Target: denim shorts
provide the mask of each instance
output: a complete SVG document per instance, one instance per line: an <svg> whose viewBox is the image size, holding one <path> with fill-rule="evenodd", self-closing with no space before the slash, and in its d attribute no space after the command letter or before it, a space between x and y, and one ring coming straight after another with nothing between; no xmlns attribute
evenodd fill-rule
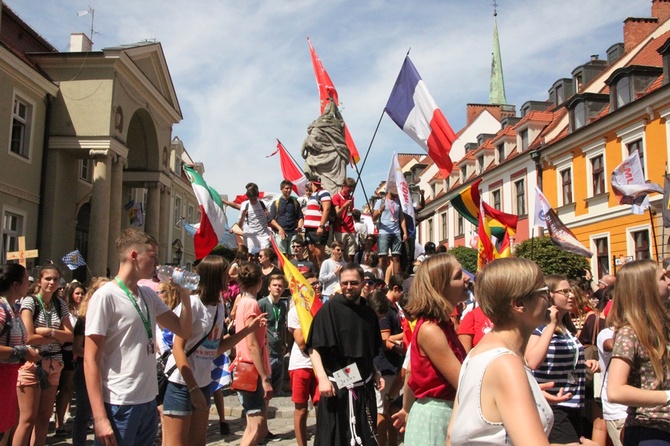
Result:
<svg viewBox="0 0 670 446"><path fill-rule="evenodd" d="M194 409L191 402L190 394L186 385L177 384L172 382L168 382L166 391L163 402L163 412L165 415L180 416L186 416L191 415ZM208 408L211 400L211 393L208 386L199 389L203 392Z"/></svg>
<svg viewBox="0 0 670 446"><path fill-rule="evenodd" d="M379 234L378 245L378 250L379 256L387 256L390 248L392 255L401 255L402 240L399 234Z"/></svg>
<svg viewBox="0 0 670 446"><path fill-rule="evenodd" d="M253 415L260 414L265 408L264 392L260 375L257 382L257 388L255 392L237 391L239 400L247 415Z"/></svg>

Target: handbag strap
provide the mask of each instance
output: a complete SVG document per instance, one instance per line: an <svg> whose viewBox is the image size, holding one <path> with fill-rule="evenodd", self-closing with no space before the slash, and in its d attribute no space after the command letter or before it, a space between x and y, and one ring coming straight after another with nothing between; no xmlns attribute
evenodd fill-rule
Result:
<svg viewBox="0 0 670 446"><path fill-rule="evenodd" d="M209 336L215 327L218 316L218 304L217 306L214 319L212 325L210 329L194 346L190 348L186 354L186 357L189 357ZM170 368L168 372L166 372L166 377L170 378L168 377L173 373L177 366L176 364Z"/></svg>
<svg viewBox="0 0 670 446"><path fill-rule="evenodd" d="M591 345L596 345L596 339L597 335L599 332L599 325L600 315L594 312L594 315L596 319L592 334Z"/></svg>

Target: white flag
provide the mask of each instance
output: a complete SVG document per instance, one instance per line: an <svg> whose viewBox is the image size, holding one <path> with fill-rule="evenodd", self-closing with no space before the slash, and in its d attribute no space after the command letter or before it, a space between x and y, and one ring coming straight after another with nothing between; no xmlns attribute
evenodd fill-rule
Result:
<svg viewBox="0 0 670 446"><path fill-rule="evenodd" d="M663 188L658 184L645 181L644 175L641 164L638 151L635 151L625 159L622 163L613 170L611 177L611 184L614 192L619 198L619 204L631 204L633 214L643 214L650 205L646 195L653 192L664 193Z"/></svg>
<svg viewBox="0 0 670 446"><path fill-rule="evenodd" d="M540 227L547 228L547 223L546 219L548 214L551 207L547 199L539 188L535 185L536 197L535 202L534 225Z"/></svg>
<svg viewBox="0 0 670 446"><path fill-rule="evenodd" d="M397 154L394 151L391 164L387 179L386 187L386 191L397 194L399 198L403 212L414 218L414 210L408 184L399 165Z"/></svg>

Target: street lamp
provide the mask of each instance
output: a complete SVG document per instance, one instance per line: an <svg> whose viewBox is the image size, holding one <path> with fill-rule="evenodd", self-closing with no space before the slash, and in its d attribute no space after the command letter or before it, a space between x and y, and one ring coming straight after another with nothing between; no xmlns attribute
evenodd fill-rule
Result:
<svg viewBox="0 0 670 446"><path fill-rule="evenodd" d="M172 243L172 247L174 251L173 261L174 264L179 265L182 259L183 253L183 246L180 240L178 239L174 239L176 240Z"/></svg>

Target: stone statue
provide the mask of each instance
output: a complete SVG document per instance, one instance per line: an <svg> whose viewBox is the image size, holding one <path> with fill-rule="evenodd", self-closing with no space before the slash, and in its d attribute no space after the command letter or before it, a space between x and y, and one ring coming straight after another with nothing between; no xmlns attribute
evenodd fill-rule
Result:
<svg viewBox="0 0 670 446"><path fill-rule="evenodd" d="M305 160L305 173L308 177L312 175L321 177L323 188L332 193L338 192L346 177L346 167L350 158L350 152L345 142L344 127L344 122L334 102L330 101L324 110L323 114L309 125L307 131L308 135L303 144L302 156Z"/></svg>

